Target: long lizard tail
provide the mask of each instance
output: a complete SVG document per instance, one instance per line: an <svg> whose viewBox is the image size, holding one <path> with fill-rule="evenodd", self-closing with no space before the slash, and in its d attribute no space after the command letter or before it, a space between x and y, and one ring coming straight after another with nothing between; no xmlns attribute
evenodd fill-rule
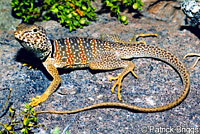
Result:
<svg viewBox="0 0 200 134"><path fill-rule="evenodd" d="M39 111L35 113L39 114L43 113L62 114L70 114L79 112L87 110L92 109L99 107L119 107L131 110L139 111L144 112L154 112L163 111L171 108L174 107L182 102L186 97L189 91L189 75L186 69L186 68L180 60L176 57L167 51L163 49L157 47L144 44L133 44L131 45L121 45L117 46L122 48L120 49L116 49L121 51L120 54L122 54L122 58L129 59L127 58L136 57L150 57L162 60L168 63L176 69L180 75L184 86L184 89L182 93L179 97L179 98L172 102L168 104L163 106L153 107L146 108L132 105L126 103L112 102L106 102L95 104L82 108L69 111Z"/></svg>

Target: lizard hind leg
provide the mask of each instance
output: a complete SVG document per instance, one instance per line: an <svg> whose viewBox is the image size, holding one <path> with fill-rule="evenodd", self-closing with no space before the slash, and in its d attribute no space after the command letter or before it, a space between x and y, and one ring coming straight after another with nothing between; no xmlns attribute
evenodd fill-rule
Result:
<svg viewBox="0 0 200 134"><path fill-rule="evenodd" d="M139 78L137 76L133 71L135 65L131 62L129 61L128 60L126 65L128 66L125 66L124 71L123 69L122 73L116 75L118 76L109 78L110 81L115 80L116 80L116 81L111 89L111 92L114 93L115 88L118 86L117 90L118 98L121 102L121 99L122 101L120 93L121 89L120 86L121 88L121 82L124 77L130 72L132 73L135 78Z"/></svg>
<svg viewBox="0 0 200 134"><path fill-rule="evenodd" d="M98 56L94 58L94 60L90 62L89 67L94 70L111 70L120 68L124 68L123 69L122 73L118 74L116 77L112 77L108 80L116 80L116 81L111 89L111 92L114 93L114 90L117 86L117 92L118 98L121 102L121 99L122 101L120 93L121 89L121 84L124 77L130 72L137 78L137 76L133 71L135 65L130 61L122 60L113 52L102 52L101 54L97 55Z"/></svg>

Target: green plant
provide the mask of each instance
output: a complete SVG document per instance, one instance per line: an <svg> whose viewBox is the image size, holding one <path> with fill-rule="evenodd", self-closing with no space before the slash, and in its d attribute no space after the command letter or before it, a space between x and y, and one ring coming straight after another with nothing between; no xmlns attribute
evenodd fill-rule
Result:
<svg viewBox="0 0 200 134"><path fill-rule="evenodd" d="M53 19L57 20L62 24L68 27L69 27L70 31L77 28L81 28L85 25L89 24L91 20L96 20L96 13L94 12L95 8L91 6L91 1L95 1L93 0L13 0L11 1L11 5L13 8L13 14L18 17L24 20L23 21L23 22L28 23L32 23L36 21L43 21L51 19ZM109 7L110 11L117 16L119 21L120 21L124 24L128 24L126 16L121 15L120 12L122 6L126 7L127 8L131 7L132 9L136 9L141 10L141 6L144 4L139 0L102 0L106 7Z"/></svg>
<svg viewBox="0 0 200 134"><path fill-rule="evenodd" d="M0 133L7 134L16 134L16 131L19 130L20 130L20 132L24 134L28 134L32 133L31 130L33 128L42 127L40 126L45 127L41 124L38 124L37 121L37 116L34 110L30 105L26 104L25 107L24 111L20 114L16 114L16 110L10 107L9 108L9 115L8 119L9 118L7 123L3 124L4 123L0 123L0 124L3 128L0 132ZM24 116L22 120L17 121L17 116L21 116L19 115Z"/></svg>
<svg viewBox="0 0 200 134"><path fill-rule="evenodd" d="M115 14L118 18L119 22L120 20L122 24L128 24L127 17L123 15L120 14L120 5L123 6L127 7L125 8L130 8L130 7L134 9L134 10L138 9L136 10L140 10L142 9L141 5L142 6L144 5L142 1L140 0L120 0L122 1L118 0L103 0L103 1L107 7L109 7L111 12Z"/></svg>
<svg viewBox="0 0 200 134"><path fill-rule="evenodd" d="M59 127L55 127L53 130L52 134L59 134L60 132L60 131Z"/></svg>
<svg viewBox="0 0 200 134"><path fill-rule="evenodd" d="M60 131L59 127L56 126L53 130L51 134L62 134L60 133L65 134L70 134L69 131L60 132Z"/></svg>
<svg viewBox="0 0 200 134"><path fill-rule="evenodd" d="M63 24L68 27L69 27L70 31L77 28L81 28L85 25L87 25L90 23L89 20L96 20L96 16L95 11L94 13L95 8L91 6L91 1L89 0L39 0L12 0L11 5L13 8L14 14L19 17L23 19L23 21L27 23L31 23L36 21L40 21L52 19L58 20L61 24Z"/></svg>

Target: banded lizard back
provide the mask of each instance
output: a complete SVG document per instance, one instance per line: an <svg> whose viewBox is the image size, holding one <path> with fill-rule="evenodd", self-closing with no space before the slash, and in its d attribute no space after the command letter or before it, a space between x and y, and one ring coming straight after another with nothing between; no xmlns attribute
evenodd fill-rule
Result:
<svg viewBox="0 0 200 134"><path fill-rule="evenodd" d="M139 111L147 112L151 112L162 111L173 107L181 103L187 95L189 88L189 75L183 63L170 53L163 49L159 48L155 46L147 45L144 41L134 42L133 43L120 40L112 37L104 40L84 38L80 38L76 37L56 40L52 40L48 39L45 31L42 27L35 25L30 25L20 24L15 32L15 37L22 45L26 49L33 52L36 56L42 60L44 66L53 78L53 80L51 84L41 96L34 98L30 105L36 106L47 99L49 95L53 93L57 88L61 81L61 79L58 73L57 68L75 68L88 67L95 70L111 70L121 68L123 68L123 72L116 77L109 78L116 81L111 89L114 94L114 90L118 85L118 99L121 100L120 92L121 82L124 77L130 72L137 78L137 75L133 72L134 66L132 62L124 59L129 59L135 57L148 57L160 59L168 63L176 69L179 73L183 82L184 89L181 95L174 101L166 105L162 106L145 108L131 105L125 103L117 102L105 102L96 104L82 108L74 110L68 111L41 111L37 113L74 113L93 108L105 106L114 106L126 108ZM139 37L152 35L156 34L140 34Z"/></svg>
<svg viewBox="0 0 200 134"><path fill-rule="evenodd" d="M63 67L69 68L73 68L88 67L89 63L93 60L93 57L96 57L98 53L103 53L101 52L106 51L106 46L107 48L108 44L106 41L96 40L98 39L84 38L72 37L70 38L54 40L50 40L52 48L51 53L51 58L55 59L56 63L55 66L59 68L65 68Z"/></svg>

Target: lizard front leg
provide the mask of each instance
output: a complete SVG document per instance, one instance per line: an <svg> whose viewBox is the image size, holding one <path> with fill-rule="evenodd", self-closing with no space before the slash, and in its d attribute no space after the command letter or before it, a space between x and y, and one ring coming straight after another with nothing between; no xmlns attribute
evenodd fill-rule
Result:
<svg viewBox="0 0 200 134"><path fill-rule="evenodd" d="M49 61L44 61L46 62L43 62L44 67L46 68L49 73L53 78L53 80L49 86L44 93L40 96L36 96L36 98L32 98L32 102L30 102L30 105L34 107L35 106L36 106L42 102L44 102L49 96L50 95L55 91L61 82L61 79L58 73L58 71L56 67L50 63L47 62Z"/></svg>

